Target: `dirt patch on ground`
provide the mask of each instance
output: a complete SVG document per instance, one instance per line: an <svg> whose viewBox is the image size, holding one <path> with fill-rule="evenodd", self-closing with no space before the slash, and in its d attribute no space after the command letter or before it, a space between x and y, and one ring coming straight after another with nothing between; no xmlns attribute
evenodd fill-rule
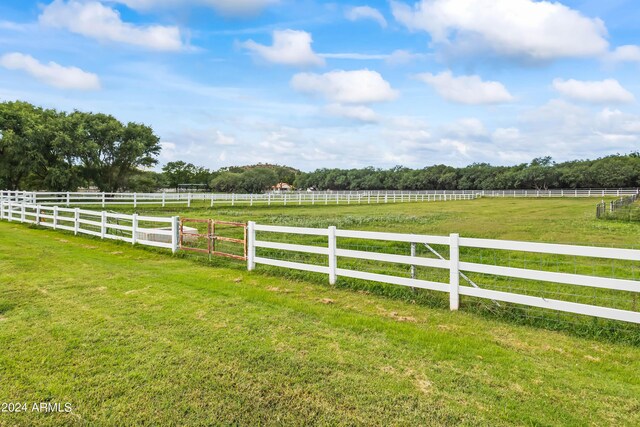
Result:
<svg viewBox="0 0 640 427"><path fill-rule="evenodd" d="M396 312L392 312L388 315L392 318L398 321L403 322L417 322L417 321L414 317L410 316L404 316L400 315Z"/></svg>
<svg viewBox="0 0 640 427"><path fill-rule="evenodd" d="M94 290L99 292L103 292L107 290L107 287L105 286L102 286L94 288Z"/></svg>
<svg viewBox="0 0 640 427"><path fill-rule="evenodd" d="M387 365L380 368L381 371L389 374L396 373L396 369L392 366Z"/></svg>
<svg viewBox="0 0 640 427"><path fill-rule="evenodd" d="M2 322L8 320L7 318L1 315L0 316L0 322Z"/></svg>
<svg viewBox="0 0 640 427"><path fill-rule="evenodd" d="M293 291L290 290L285 288L286 289L282 289L278 287L269 287L265 289L271 292L285 293L289 293Z"/></svg>
<svg viewBox="0 0 640 427"><path fill-rule="evenodd" d="M56 240L59 242L63 243L67 243L70 241L66 239L57 238Z"/></svg>
<svg viewBox="0 0 640 427"><path fill-rule="evenodd" d="M113 251L115 252L110 252L111 255L120 255L124 253L121 251Z"/></svg>
<svg viewBox="0 0 640 427"><path fill-rule="evenodd" d="M416 388L421 392L425 394L429 394L432 392L432 388L433 386L432 382L424 378L417 378L415 381Z"/></svg>
<svg viewBox="0 0 640 427"><path fill-rule="evenodd" d="M321 303L326 304L333 304L334 302L335 301L329 298L324 298L320 300Z"/></svg>
<svg viewBox="0 0 640 427"><path fill-rule="evenodd" d="M135 289L127 291L123 294L127 295L136 294L134 293L142 292L151 288L150 286L147 287L139 289Z"/></svg>
<svg viewBox="0 0 640 427"><path fill-rule="evenodd" d="M81 247L85 249L95 249L99 248L97 246L87 245L82 245Z"/></svg>

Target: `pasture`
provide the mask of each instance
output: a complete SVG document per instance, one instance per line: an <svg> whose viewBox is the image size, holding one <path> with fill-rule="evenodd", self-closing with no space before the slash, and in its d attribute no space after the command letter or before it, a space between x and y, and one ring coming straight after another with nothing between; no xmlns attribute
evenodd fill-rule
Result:
<svg viewBox="0 0 640 427"><path fill-rule="evenodd" d="M570 326L554 328L470 310L451 313L427 292L416 295L409 290L349 283L331 287L315 276L264 267L250 273L235 261L182 256L22 225L0 222L0 395L6 400L69 402L74 407L71 414L0 413L0 425L206 425L215 424L470 425L637 425L640 421L640 350L637 327L626 328L623 340L592 332L577 336ZM375 205L297 206L139 207L139 214L260 222L264 224L351 229L444 235L453 232L472 237L638 248L639 223L595 219L595 199L480 199L467 201ZM618 274L624 265L592 267ZM120 212L133 212L133 208L119 207Z"/></svg>

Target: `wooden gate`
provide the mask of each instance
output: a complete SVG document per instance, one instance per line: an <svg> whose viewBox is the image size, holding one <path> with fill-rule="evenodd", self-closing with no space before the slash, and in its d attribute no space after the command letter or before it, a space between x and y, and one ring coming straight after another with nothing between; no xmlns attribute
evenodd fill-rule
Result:
<svg viewBox="0 0 640 427"><path fill-rule="evenodd" d="M246 223L223 221L208 219L203 219L181 218L179 233L179 246L181 250L206 253L211 257L216 256L225 257L240 260L247 260L247 234ZM235 236L228 236L229 231Z"/></svg>

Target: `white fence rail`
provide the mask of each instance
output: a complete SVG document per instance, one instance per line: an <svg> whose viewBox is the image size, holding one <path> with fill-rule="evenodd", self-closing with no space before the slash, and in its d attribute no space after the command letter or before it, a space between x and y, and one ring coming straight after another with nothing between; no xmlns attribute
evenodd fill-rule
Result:
<svg viewBox="0 0 640 427"><path fill-rule="evenodd" d="M69 208L54 206L38 205L12 201L4 198L0 200L0 219L38 225L51 228L73 232L75 235L80 234L92 235L104 239L120 240L131 243L170 249L175 253L178 248L178 231L179 217L154 217L135 214L130 215L101 211L86 210L78 208Z"/></svg>
<svg viewBox="0 0 640 427"><path fill-rule="evenodd" d="M164 207L168 205L181 204L191 208L192 202L199 202L201 206L208 203L212 208L217 204L246 205L311 205L370 204L464 200L471 200L479 197L477 193L460 194L397 192L341 193L337 192L280 192L260 194L228 194L206 193L106 193L84 192L42 192L2 191L1 196L17 202L45 205L72 206L88 205L105 207L112 205L131 205L135 207L143 205L160 205Z"/></svg>
<svg viewBox="0 0 640 427"><path fill-rule="evenodd" d="M0 196L18 202L24 202L32 204L65 206L66 207L88 205L104 207L114 205L131 205L135 207L145 205L159 205L164 206L178 204L190 207L192 202L213 206L217 204L246 205L297 205L370 204L467 200L483 197L550 198L559 197L619 197L639 194L639 188L631 189L569 189L547 190L468 190L450 191L446 190L428 191L334 191L294 192L276 192L261 194L178 193L167 192L157 193L110 193L88 192L45 192L1 191Z"/></svg>
<svg viewBox="0 0 640 427"><path fill-rule="evenodd" d="M330 284L334 284L339 276L450 293L450 309L458 310L460 295L468 296L617 320L640 324L640 312L592 305L461 285L459 279L462 272L477 273L584 287L640 293L640 281L538 270L460 261L460 248L465 247L559 255L632 261L640 261L640 250L537 243L469 238L460 238L456 233L449 236L435 236L362 231L338 230L334 227L323 229L258 225L248 222L248 269L253 270L257 264L328 274ZM450 259L438 259L407 255L401 255L339 248L336 241L340 238L377 240L449 246ZM427 267L449 270L449 282L445 283L348 269L338 268L339 257ZM328 256L327 266L275 259L263 256L256 256L256 247ZM256 238L257 232L319 236L327 236L327 246L315 246L277 242Z"/></svg>

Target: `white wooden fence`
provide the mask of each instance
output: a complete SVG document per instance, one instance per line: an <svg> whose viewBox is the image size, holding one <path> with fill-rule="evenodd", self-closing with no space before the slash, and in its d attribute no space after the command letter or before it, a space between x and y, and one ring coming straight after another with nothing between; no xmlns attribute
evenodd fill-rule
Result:
<svg viewBox="0 0 640 427"><path fill-rule="evenodd" d="M470 272L568 285L640 293L640 281L527 269L460 261L460 247L480 248L513 251L632 261L640 261L640 250L580 246L469 238L459 237L458 233L447 236L436 236L364 231L341 230L331 227L324 229L262 225L248 222L248 270L253 270L257 264L261 264L291 269L327 274L331 284L335 284L338 277L346 277L450 293L450 310L458 310L460 295L463 295L530 306L629 322L640 323L640 312L598 306L461 285L459 278L462 272ZM341 257L396 263L412 266L422 266L449 270L449 282L445 283L339 268L337 260ZM337 238L362 239L449 246L450 256L448 260L356 250L342 249L337 246ZM329 258L326 266L256 256L256 247L323 255ZM256 239L256 232L264 232L327 237L328 246L316 246L286 243Z"/></svg>
<svg viewBox="0 0 640 427"><path fill-rule="evenodd" d="M618 197L639 194L639 189L633 189L569 189L547 190L472 190L396 191L348 191L276 192L260 194L183 193L168 192L154 193L111 193L89 192L47 192L1 191L0 196L15 201L41 205L76 206L88 205L105 207L112 205L160 205L164 207L168 205L179 204L190 207L193 201L201 205L208 204L212 207L217 204L246 205L297 205L370 204L467 200L483 197L548 198L561 197L604 197L613 196Z"/></svg>
<svg viewBox="0 0 640 427"><path fill-rule="evenodd" d="M614 291L640 293L640 284L638 280L565 273L461 261L460 248L474 248L617 260L629 262L640 262L640 250L496 240L460 237L456 234L437 236L364 231L342 230L331 227L324 229L262 225L249 222L247 228L247 267L251 272L257 264L327 274L331 284L335 284L339 276L449 293L450 308L457 311L461 295L592 316L640 324L640 312L573 302L462 285L459 279L464 272L477 273L580 287L596 288ZM175 253L178 249L178 217L156 217L116 213L22 203L0 197L0 219L27 223L115 240L170 249ZM440 245L449 246L449 259L428 258L414 255L402 255L340 248L337 243L340 238ZM338 267L338 258L346 258L449 270L449 282L441 282L347 269ZM256 256L256 248L290 251L327 256L327 266ZM295 244L256 238L256 232L327 237L327 246ZM152 235L166 237L160 241L146 237Z"/></svg>
<svg viewBox="0 0 640 427"><path fill-rule="evenodd" d="M192 202L199 202L200 206L207 204L212 207L217 204L244 205L303 205L377 204L388 203L423 202L462 200L470 200L478 197L477 193L461 194L438 194L403 192L373 192L357 194L333 192L280 192L257 194L180 193L107 193L85 192L41 192L3 191L1 195L17 202L45 205L72 206L88 205L105 207L112 205L131 205L135 207L143 205L160 205L164 207L168 205L179 204L191 207Z"/></svg>
<svg viewBox="0 0 640 427"><path fill-rule="evenodd" d="M87 234L105 239L120 240L131 243L170 249L175 253L178 248L178 233L179 217L160 217L144 216L136 214L129 215L104 211L95 211L76 208L67 208L55 206L36 205L0 199L0 219L38 225L50 228L69 231L75 234Z"/></svg>

